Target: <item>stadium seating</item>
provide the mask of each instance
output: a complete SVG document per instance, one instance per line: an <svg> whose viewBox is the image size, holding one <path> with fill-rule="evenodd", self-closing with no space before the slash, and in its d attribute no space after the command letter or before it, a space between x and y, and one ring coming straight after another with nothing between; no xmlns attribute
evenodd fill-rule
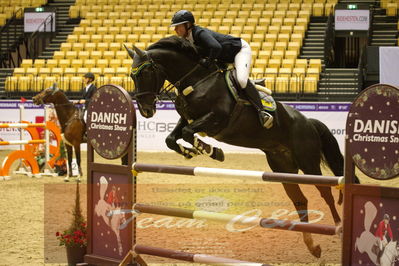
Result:
<svg viewBox="0 0 399 266"><path fill-rule="evenodd" d="M169 27L170 19L178 9L192 9L198 24L223 33L239 36L249 42L253 51L252 70L252 77L267 77L266 84L273 90L280 93L303 92L312 93L316 92L321 68L321 60L298 59L307 27L311 16L323 16L328 15L337 1L317 0L251 0L225 1L197 0L190 2L182 0L77 0L68 12L71 18L82 18L80 24L54 54L53 58L46 61L23 60L20 68L16 68L12 77L7 82L7 89L11 90L18 84L23 83L23 88L28 90L32 80L18 81L24 74L39 75L43 80L34 86L45 85L55 78L65 91L79 91L83 86L81 77L86 70L98 74L97 85L112 82L122 85L130 91L134 90L134 85L129 76L131 61L122 44L129 46L133 43L143 50L160 38L174 34L173 28ZM394 8L390 1L387 6Z"/></svg>

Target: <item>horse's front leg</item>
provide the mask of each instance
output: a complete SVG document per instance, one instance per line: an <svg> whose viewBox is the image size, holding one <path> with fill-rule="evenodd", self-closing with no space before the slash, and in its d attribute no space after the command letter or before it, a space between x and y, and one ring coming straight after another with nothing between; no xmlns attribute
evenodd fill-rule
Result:
<svg viewBox="0 0 399 266"><path fill-rule="evenodd" d="M182 118L180 118L176 126L173 130L167 137L165 141L168 147L169 148L184 156L185 158L190 159L198 154L197 150L183 146L182 144L178 144L177 141L178 140L182 138L182 129L189 124L188 123L188 122Z"/></svg>
<svg viewBox="0 0 399 266"><path fill-rule="evenodd" d="M183 140L193 145L194 148L199 152L212 158L219 161L224 161L224 155L223 150L220 149L204 142L193 134L200 132L206 132L210 128L215 128L221 124L220 118L216 118L216 115L212 112L207 114L189 124L182 129L182 134Z"/></svg>

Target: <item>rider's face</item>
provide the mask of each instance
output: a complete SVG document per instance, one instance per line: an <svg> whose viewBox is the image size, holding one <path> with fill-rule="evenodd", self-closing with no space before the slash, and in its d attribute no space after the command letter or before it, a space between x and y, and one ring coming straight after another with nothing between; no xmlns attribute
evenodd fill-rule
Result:
<svg viewBox="0 0 399 266"><path fill-rule="evenodd" d="M188 32L186 28L186 24L182 24L175 26L175 30L176 34L180 37L186 38L188 36Z"/></svg>

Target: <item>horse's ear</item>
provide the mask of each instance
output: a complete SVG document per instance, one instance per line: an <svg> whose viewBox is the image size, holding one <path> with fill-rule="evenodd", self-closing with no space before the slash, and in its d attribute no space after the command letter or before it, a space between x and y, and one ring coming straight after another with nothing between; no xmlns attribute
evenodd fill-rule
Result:
<svg viewBox="0 0 399 266"><path fill-rule="evenodd" d="M131 58L134 59L135 52L131 49L129 48L124 44L124 46L128 53Z"/></svg>
<svg viewBox="0 0 399 266"><path fill-rule="evenodd" d="M133 46L134 50L137 54L139 57L144 57L146 56L146 52L138 48L134 45Z"/></svg>

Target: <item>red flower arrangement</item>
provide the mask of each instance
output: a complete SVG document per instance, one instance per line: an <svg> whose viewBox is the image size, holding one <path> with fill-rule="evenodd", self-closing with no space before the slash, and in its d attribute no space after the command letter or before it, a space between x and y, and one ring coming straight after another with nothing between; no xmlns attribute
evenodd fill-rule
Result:
<svg viewBox="0 0 399 266"><path fill-rule="evenodd" d="M73 218L71 226L66 230L61 233L56 231L56 236L59 241L59 246L76 247L87 247L87 229L85 221L80 207L80 203L79 184L77 184L76 194L75 205L74 209L72 213L73 214Z"/></svg>

